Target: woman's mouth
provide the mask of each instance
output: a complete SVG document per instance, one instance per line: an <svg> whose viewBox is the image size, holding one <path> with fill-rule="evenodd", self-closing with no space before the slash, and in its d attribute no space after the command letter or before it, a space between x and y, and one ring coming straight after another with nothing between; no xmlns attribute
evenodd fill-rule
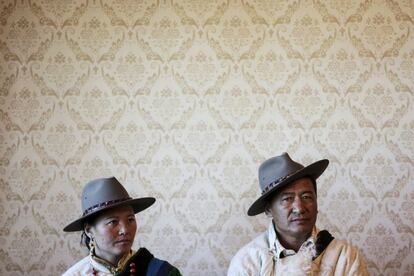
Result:
<svg viewBox="0 0 414 276"><path fill-rule="evenodd" d="M121 240L116 242L116 244L130 244L131 242L131 240L126 240L128 239L124 240Z"/></svg>

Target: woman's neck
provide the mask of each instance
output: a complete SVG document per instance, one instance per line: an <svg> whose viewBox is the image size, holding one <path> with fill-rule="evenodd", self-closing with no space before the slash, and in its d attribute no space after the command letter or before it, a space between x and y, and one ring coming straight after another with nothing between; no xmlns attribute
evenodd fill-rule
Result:
<svg viewBox="0 0 414 276"><path fill-rule="evenodd" d="M129 255L129 253L122 255L116 255L104 254L106 253L100 251L99 249L95 248L92 253L92 257L93 257L99 262L105 265L106 266L110 266L114 268L116 268L125 260L126 260Z"/></svg>

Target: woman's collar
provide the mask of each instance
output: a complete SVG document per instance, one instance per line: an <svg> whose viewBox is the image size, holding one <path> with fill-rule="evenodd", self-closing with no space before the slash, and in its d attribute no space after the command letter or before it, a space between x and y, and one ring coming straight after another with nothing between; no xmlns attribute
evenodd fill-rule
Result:
<svg viewBox="0 0 414 276"><path fill-rule="evenodd" d="M125 265L129 259L133 254L132 250L127 254L122 257L119 261L116 267L107 261L99 257L95 254L94 250L91 250L90 255L92 266L100 270L104 270L105 272L109 272L113 274L118 273L123 270L123 269Z"/></svg>

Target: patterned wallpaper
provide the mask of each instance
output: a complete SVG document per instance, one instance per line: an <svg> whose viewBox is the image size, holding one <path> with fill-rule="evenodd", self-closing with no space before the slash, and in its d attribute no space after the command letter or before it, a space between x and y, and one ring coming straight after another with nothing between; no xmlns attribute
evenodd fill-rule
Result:
<svg viewBox="0 0 414 276"><path fill-rule="evenodd" d="M133 196L155 196L158 200L154 207L138 215L139 225L136 246L144 245L160 258L165 258L180 268L185 275L224 275L231 258L240 247L266 228L268 220L264 215L251 218L246 215L246 210L259 194L256 168L265 159L287 150L293 158L307 164L322 158L330 158L331 164L319 182L319 227L329 229L335 237L347 239L360 247L373 275L414 275L414 0L365 1L203 0L116 1L96 0L8 0L0 3L0 275L58 275L86 254L79 244L80 234L63 234L62 227L80 215L80 193L83 185L93 178L114 175L122 181Z"/></svg>

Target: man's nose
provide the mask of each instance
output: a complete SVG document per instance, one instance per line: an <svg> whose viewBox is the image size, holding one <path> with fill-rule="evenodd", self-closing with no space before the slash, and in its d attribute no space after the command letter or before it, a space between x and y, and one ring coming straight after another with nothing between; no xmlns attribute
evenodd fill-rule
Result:
<svg viewBox="0 0 414 276"><path fill-rule="evenodd" d="M305 212L304 204L301 198L299 197L295 197L295 199L292 205L293 211L294 212L300 214L301 214Z"/></svg>

